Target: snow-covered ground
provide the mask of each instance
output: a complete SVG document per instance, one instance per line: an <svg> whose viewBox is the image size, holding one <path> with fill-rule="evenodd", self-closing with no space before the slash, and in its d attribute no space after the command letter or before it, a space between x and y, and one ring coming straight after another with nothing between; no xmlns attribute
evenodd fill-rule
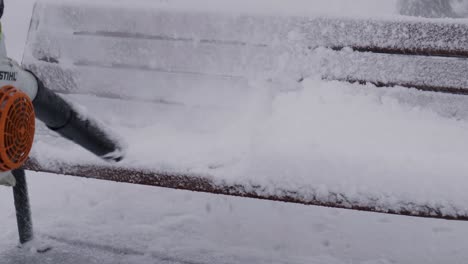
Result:
<svg viewBox="0 0 468 264"><path fill-rule="evenodd" d="M0 222L0 263L259 263L463 263L468 255L466 242L468 223L390 216L244 199L103 182L39 173L29 173L31 196L38 241L55 245L54 251L39 255L15 248L17 238L10 189L0 189ZM358 192L393 193L395 197L434 202L449 201L464 208L468 197L464 192L466 166L463 161L467 153L465 133L467 127L464 100L445 98L445 105L412 101L414 92L396 90L376 92L374 88L319 81L312 78L304 82L304 89L276 97L265 110L259 102L270 99L264 94L253 94L249 97L254 103L241 113L240 128L232 136L232 143L219 138L218 152L197 153L196 149L204 149L199 141L185 139L191 151L187 153L130 153L130 157L149 156L160 161L173 162L177 156L189 166L205 165L204 158L220 154L219 149L227 148L228 157L233 153L243 152L246 141L250 152L242 166L229 174L239 177L259 175L257 181L264 183L282 181L279 174L275 179L270 169L284 167L283 175L296 175L283 181L283 185L296 187L303 183L337 188L348 193ZM201 1L204 5L182 0L166 0L156 4L177 8L201 8L231 10L238 8L275 13L324 13L353 15L394 15L394 1L357 0L309 1L302 0L283 1ZM7 6L4 27L11 56L20 61L33 1L10 1ZM147 143L140 139L158 131L161 138L153 139L166 150L183 139L171 138L175 131L152 127L130 142L130 152ZM456 101L461 108L452 109ZM249 160L259 163L249 165ZM112 3L122 4L120 0Z"/></svg>
<svg viewBox="0 0 468 264"><path fill-rule="evenodd" d="M56 246L54 251L43 255L35 255L15 248L17 238L10 190L1 190L0 195L2 203L0 252L2 263L57 263L57 257L63 263L157 263L161 259L173 258L175 263L331 263L362 263L371 264L410 263L464 263L467 256L466 237L468 233L466 223L391 216L331 209L200 194L71 178L44 174L30 173L30 186L36 231L43 240L50 236L60 238L59 242L49 242ZM88 243L99 245L107 249L92 256L87 256L92 250L86 247L73 248L69 243L79 245ZM134 255L110 257L111 253L119 249Z"/></svg>

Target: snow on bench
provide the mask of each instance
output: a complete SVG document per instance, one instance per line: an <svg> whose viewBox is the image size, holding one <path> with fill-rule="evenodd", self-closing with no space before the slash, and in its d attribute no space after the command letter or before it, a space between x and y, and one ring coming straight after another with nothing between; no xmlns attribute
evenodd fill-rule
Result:
<svg viewBox="0 0 468 264"><path fill-rule="evenodd" d="M467 94L468 24L454 20L411 19L402 17L368 18L305 17L223 13L164 8L126 8L83 4L42 2L36 5L22 65L38 74L47 86L75 103L83 113L95 116L120 135L129 147L124 162L109 165L43 129L39 129L32 157L26 165L27 169L99 179L263 199L416 216L468 220L467 165L464 158L468 156L468 98L457 94ZM452 94L416 91L399 86L413 87L422 90L447 92ZM375 86L398 86L381 90Z"/></svg>

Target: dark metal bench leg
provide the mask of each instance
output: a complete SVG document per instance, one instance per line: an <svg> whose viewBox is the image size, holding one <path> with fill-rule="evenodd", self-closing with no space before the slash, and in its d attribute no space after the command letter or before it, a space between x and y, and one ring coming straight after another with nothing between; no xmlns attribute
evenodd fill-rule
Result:
<svg viewBox="0 0 468 264"><path fill-rule="evenodd" d="M33 239L33 230L31 212L27 184L25 175L25 171L23 169L13 170L13 174L16 179L16 185L13 189L15 207L16 211L17 223L19 234L20 243L23 244L28 242Z"/></svg>

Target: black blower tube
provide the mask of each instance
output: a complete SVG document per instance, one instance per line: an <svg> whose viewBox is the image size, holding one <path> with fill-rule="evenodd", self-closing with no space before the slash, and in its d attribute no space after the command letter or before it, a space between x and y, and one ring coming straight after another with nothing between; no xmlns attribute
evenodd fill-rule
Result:
<svg viewBox="0 0 468 264"><path fill-rule="evenodd" d="M47 125L47 127L79 145L96 155L106 160L118 162L123 159L123 152L121 146L114 140L102 129L98 125L94 120L87 118L81 118L71 105L58 95L51 90L44 86L41 80L36 77L38 87L38 91L33 103L36 117Z"/></svg>

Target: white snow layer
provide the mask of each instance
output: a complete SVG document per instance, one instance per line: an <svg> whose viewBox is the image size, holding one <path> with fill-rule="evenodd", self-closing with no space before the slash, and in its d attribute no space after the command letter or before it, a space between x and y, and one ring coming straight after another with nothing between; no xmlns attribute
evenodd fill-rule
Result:
<svg viewBox="0 0 468 264"><path fill-rule="evenodd" d="M396 209L399 203L407 201L442 208L446 215L467 214L468 195L463 184L468 166L464 161L468 148L466 113L467 100L461 96L425 94L403 88L377 89L371 85L362 86L308 79L301 90L278 93L273 97L263 83L256 83L257 87L243 103L243 107L228 115L219 111L189 108L181 106L155 107L151 104L138 103L119 105L113 100L96 99L85 96L69 97L86 105L91 113L106 113L99 115L123 136L128 147L127 157L119 166L138 167L180 173L210 174L217 180L235 184L260 185L273 194L277 190L297 190L306 197L318 189L325 197L328 192L345 194L352 202L367 197L374 197L390 209ZM52 167L56 159L74 162L97 163L101 161L77 147L66 145L61 140L40 136L34 150L34 155L42 163ZM123 115L129 107L137 108L139 116L128 121L141 124L138 119L147 118L155 123L143 122L144 128L136 128L132 126L112 125L112 115Z"/></svg>
<svg viewBox="0 0 468 264"><path fill-rule="evenodd" d="M319 186L325 194L329 190L347 193L351 199L365 193L388 200L388 204L407 200L451 207L467 212L468 196L465 190L467 166L464 159L468 152L466 99L454 96L437 96L399 88L380 90L373 87L321 81L311 78L287 92L278 92L261 81L251 80L252 91L243 95L243 106L226 112L203 108L146 104L142 102L131 104L82 96L69 97L87 106L89 113L97 113L126 139L129 153L124 165L191 172L208 172L218 179L233 182L253 182L272 188L276 186L302 190ZM0 210L7 212L0 216L0 258L7 263L54 263L61 259L68 263L150 263L157 261L173 263L296 263L462 263L466 258L466 224L362 213L157 189L31 173L31 187L35 222L41 238L56 246L56 250L48 255L35 255L14 248L16 237L12 203L8 189L0 190ZM263 11L288 13L304 12L305 7L322 12L352 15L390 15L394 13L392 1L295 1L266 1L250 2L218 1L174 1L158 1L162 5L184 8L217 8L224 10L249 7ZM31 2L8 1L4 23L8 47L15 58L20 58L31 7ZM39 140L34 153L45 163L58 156L70 160L100 162L82 150L59 142L56 146ZM130 248L135 254L116 257L112 249L100 250L87 248L76 241L83 241L118 248ZM135 128L143 119L149 125ZM50 235L63 240L50 242ZM135 112L148 114L134 116Z"/></svg>
<svg viewBox="0 0 468 264"><path fill-rule="evenodd" d="M91 95L75 95L68 98L85 106L88 112L105 121L123 137L128 147L128 156L119 166L144 168L181 174L192 173L212 176L217 181L245 186L262 186L266 194L276 194L280 191L297 191L306 201L318 192L325 200L329 193L339 193L362 206L377 206L398 211L400 203L407 203L438 208L446 215L468 214L468 196L459 182L463 179L466 166L462 161L467 149L465 137L466 125L463 113L466 98L413 91L399 88L387 89L323 81L301 65L316 64L317 56L328 57L328 52L323 49L307 56L300 52L284 52L285 39L277 40L278 51L272 39L290 37L297 23L276 16L244 17L195 12L170 12L166 7L154 15L140 9L120 15L122 9L71 7L61 5L43 5L38 8L37 22L24 62L40 66L41 79L51 88L72 93L116 94L135 99L135 101L99 98ZM48 168L58 160L85 163L98 163L98 159L76 147L74 151L48 136L42 136L37 139L33 155ZM255 43L268 43L271 47L242 46L144 39L75 36L71 32L106 32L126 32L159 36L176 36L181 39L189 38L248 41ZM41 56L54 57L67 72L58 76L48 67L56 67L39 60ZM122 69L111 66L120 63L169 71ZM303 68L309 77L300 84L285 72L302 73ZM290 49L307 49L307 44L298 39ZM235 75L241 80L247 77L249 81L232 81L236 77L222 79L220 75ZM134 24L118 18L139 15ZM271 82L262 80L262 76L276 78ZM309 33L305 25L298 34ZM398 72L397 60L392 67ZM203 74L184 74L199 71Z"/></svg>

